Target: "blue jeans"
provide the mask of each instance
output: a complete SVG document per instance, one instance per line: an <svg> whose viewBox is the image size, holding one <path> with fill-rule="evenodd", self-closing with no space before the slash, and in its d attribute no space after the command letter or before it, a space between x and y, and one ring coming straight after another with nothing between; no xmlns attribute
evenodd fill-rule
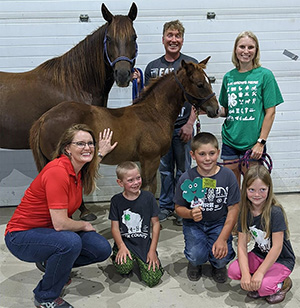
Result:
<svg viewBox="0 0 300 308"><path fill-rule="evenodd" d="M222 219L218 221L204 222L194 222L193 220L189 220L183 219L183 231L185 243L185 248L184 253L189 262L194 266L202 265L208 261L216 268L221 268L225 266L235 257L235 253L232 247L232 238L231 234L227 241L228 249L228 254L224 258L220 259L216 259L213 255L212 250L212 246L216 241L223 228L226 219Z"/></svg>
<svg viewBox="0 0 300 308"><path fill-rule="evenodd" d="M35 297L39 302L51 301L59 297L62 290L69 278L70 273L73 267L78 267L106 260L111 254L111 247L108 241L102 236L95 232L88 232L56 231L53 229L39 228L28 230L9 233L5 236L5 241L8 248L13 255L23 261L30 262L38 262L47 261L46 271L42 279L34 290Z"/></svg>
<svg viewBox="0 0 300 308"><path fill-rule="evenodd" d="M172 142L168 153L161 158L160 163L159 169L161 180L161 191L159 200L160 208L174 211L174 204L173 199L176 185L179 178L184 172L190 168L191 164L191 158L190 154L191 146L191 141L186 143L181 140L179 134L180 128L176 128L173 132Z"/></svg>

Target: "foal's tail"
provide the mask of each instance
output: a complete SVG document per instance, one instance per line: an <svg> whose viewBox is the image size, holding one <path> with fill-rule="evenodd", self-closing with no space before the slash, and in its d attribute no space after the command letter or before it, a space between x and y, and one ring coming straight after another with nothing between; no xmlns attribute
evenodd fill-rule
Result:
<svg viewBox="0 0 300 308"><path fill-rule="evenodd" d="M32 151L36 166L39 172L40 172L49 161L43 153L40 147L40 133L43 122L40 118L39 120L35 121L30 130L29 144Z"/></svg>

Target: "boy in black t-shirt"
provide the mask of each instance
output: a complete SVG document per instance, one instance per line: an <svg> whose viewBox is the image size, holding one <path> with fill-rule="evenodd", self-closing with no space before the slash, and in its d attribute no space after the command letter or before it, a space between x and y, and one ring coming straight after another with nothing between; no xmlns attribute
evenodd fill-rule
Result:
<svg viewBox="0 0 300 308"><path fill-rule="evenodd" d="M163 274L163 269L160 264L156 251L160 230L160 225L158 217L158 207L155 198L151 192L141 190L142 181L139 167L133 162L126 161L118 165L116 170L117 176L117 183L123 188L123 192L112 197L109 215L111 222L111 229L114 240L113 255L112 257L114 266L119 273L123 275L127 275L132 271L135 259L137 261L140 271L142 279L150 288L158 284ZM152 241L150 235L151 224L152 226Z"/></svg>

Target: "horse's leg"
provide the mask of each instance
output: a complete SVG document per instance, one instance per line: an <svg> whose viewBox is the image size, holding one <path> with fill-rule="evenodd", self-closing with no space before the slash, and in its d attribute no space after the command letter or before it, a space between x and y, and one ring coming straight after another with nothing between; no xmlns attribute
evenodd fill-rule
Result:
<svg viewBox="0 0 300 308"><path fill-rule="evenodd" d="M81 220L88 221L93 221L97 219L97 216L89 211L86 207L82 198L82 202L79 208L80 213L81 211L80 218Z"/></svg>
<svg viewBox="0 0 300 308"><path fill-rule="evenodd" d="M142 184L142 188L145 190L151 191L154 195L155 194L157 187L157 176L156 178L158 168L159 168L160 157L157 157L157 158L149 160L141 160L141 168Z"/></svg>

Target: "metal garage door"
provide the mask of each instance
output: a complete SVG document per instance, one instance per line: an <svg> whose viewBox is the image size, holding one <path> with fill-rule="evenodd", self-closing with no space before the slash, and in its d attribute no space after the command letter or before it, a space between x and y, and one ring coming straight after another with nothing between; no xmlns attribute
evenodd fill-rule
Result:
<svg viewBox="0 0 300 308"><path fill-rule="evenodd" d="M214 90L218 95L223 75L233 67L230 60L234 40L238 33L244 30L251 30L258 36L261 47L261 61L264 66L272 70L280 86L285 102L278 107L275 121L268 142L268 150L273 159L274 167L272 174L276 192L300 192L300 108L298 102L300 95L300 61L290 58L282 53L285 49L297 55L300 55L300 2L295 0L274 0L243 2L236 0L228 1L216 0L190 1L149 1L135 0L139 10L137 19L134 23L138 35L139 53L136 66L144 69L149 61L161 55L164 51L161 42L162 26L165 21L180 19L186 28L185 42L182 51L200 60L212 55L207 70L209 76L215 77ZM66 52L87 35L104 23L100 11L101 1L44 1L40 0L28 1L0 0L0 71L19 72L30 70L46 60ZM0 206L13 205L18 204L23 193L36 174L35 168L30 151L12 151L0 149ZM102 177L98 183L99 190L85 199L89 201L100 201L109 200L119 189L115 181L114 166L101 166ZM109 99L109 107L127 106L131 101L131 89L113 87ZM127 14L132 1L124 0L120 1L108 0L104 2L113 14ZM220 141L221 119L215 120L201 116L202 130L215 133ZM89 16L89 22L80 22L81 14Z"/></svg>

